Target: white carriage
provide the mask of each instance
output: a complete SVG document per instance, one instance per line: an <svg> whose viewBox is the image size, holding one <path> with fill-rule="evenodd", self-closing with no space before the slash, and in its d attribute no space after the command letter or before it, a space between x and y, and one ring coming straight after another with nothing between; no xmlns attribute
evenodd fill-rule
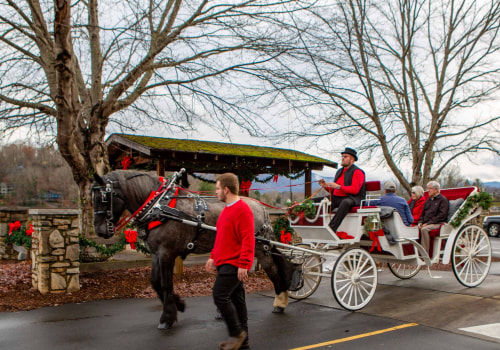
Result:
<svg viewBox="0 0 500 350"><path fill-rule="evenodd" d="M466 187L453 189L444 189L440 191L450 202L450 222L455 221L455 227L448 223L442 225L440 229L431 232L431 246L429 254L419 243L419 232L416 226L409 227L404 224L398 212L392 209L388 216L384 212L384 208L373 206L365 206L363 202L361 207L352 208L343 221L336 234L327 226L334 214L330 213L330 201L325 198L318 204L316 218L297 217L290 220L291 226L302 238L302 243L291 247L280 243L276 244L280 250L302 264L304 283L301 289L289 293L293 299L303 299L313 294L320 284L322 277L331 277L331 288L336 301L344 308L350 310L359 310L368 304L374 295L377 284L377 263L387 263L390 270L398 278L407 279L416 275L423 265L428 267L436 263L451 264L457 280L466 287L474 287L483 282L488 273L491 262L491 247L488 236L480 226L473 223L473 219L480 215L482 208L466 198L476 195L478 191L476 187ZM326 273L322 267L328 257L336 257L331 273ZM380 189L380 182L367 182L367 190L375 191ZM380 222L387 233L377 227ZM456 217L460 214L461 220L457 222ZM391 236L388 240L387 231Z"/></svg>

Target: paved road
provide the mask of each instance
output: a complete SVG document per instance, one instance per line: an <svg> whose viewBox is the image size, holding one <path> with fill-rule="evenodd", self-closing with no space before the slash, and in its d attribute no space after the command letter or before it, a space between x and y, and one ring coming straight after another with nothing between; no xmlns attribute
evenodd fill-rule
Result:
<svg viewBox="0 0 500 350"><path fill-rule="evenodd" d="M343 310L335 302L330 290L329 279L325 279L316 293L304 301L291 303L283 316L270 313L273 298L258 294L248 295L249 315L252 350L277 349L364 349L371 350L375 347L390 350L397 349L420 350L424 348L441 349L498 349L500 345L500 323L492 330L483 327L500 320L500 276L492 275L478 288L469 289L461 286L449 272L442 272L440 280L432 279L424 273L417 275L414 279L403 281L397 279L384 270L379 273L379 284L374 299L364 310L354 313ZM179 315L179 321L172 330L160 331L155 328L162 308L158 301L151 299L135 299L104 301L67 305L24 312L0 314L0 349L35 349L39 350L66 349L115 349L119 350L148 349L216 349L218 342L227 336L224 324L213 319L214 309L211 297L187 298L187 311ZM479 331L471 327L483 326Z"/></svg>

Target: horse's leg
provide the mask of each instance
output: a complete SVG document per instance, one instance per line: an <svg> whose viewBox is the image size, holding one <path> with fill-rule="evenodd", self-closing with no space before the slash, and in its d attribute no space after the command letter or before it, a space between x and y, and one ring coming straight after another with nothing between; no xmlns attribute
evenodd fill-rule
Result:
<svg viewBox="0 0 500 350"><path fill-rule="evenodd" d="M159 298L161 299L162 303L164 303L163 295L161 287L161 283L160 266L159 259L158 255L154 254L152 254L152 263L151 278L150 280L153 288L156 292Z"/></svg>
<svg viewBox="0 0 500 350"><path fill-rule="evenodd" d="M162 296L163 304L163 310L158 327L158 329L166 329L171 328L174 322L177 321L177 311L183 312L185 308L185 305L178 295L173 293L173 271L175 260L175 256L170 256L166 254L159 255L159 266L161 281L161 288L160 292Z"/></svg>
<svg viewBox="0 0 500 350"><path fill-rule="evenodd" d="M289 277L289 273L286 265L285 258L280 256L275 257L271 254L266 255L262 247L257 246L255 250L255 255L273 284L276 296L273 305L273 313L283 313L288 303L288 290L290 278Z"/></svg>

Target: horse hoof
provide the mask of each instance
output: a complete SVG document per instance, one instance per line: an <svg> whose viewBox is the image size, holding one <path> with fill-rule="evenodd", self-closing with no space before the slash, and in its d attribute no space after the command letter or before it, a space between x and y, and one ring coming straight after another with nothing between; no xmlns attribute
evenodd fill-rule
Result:
<svg viewBox="0 0 500 350"><path fill-rule="evenodd" d="M280 314L284 313L284 308L280 307L275 307L272 312L272 313L279 314Z"/></svg>
<svg viewBox="0 0 500 350"><path fill-rule="evenodd" d="M171 328L171 325L170 327L166 324L168 323L159 323L158 327L156 327L160 330L163 330Z"/></svg>

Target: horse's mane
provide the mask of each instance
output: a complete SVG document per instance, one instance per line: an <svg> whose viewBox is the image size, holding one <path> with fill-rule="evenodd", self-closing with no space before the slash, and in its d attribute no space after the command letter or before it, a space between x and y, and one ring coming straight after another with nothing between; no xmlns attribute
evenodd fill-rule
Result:
<svg viewBox="0 0 500 350"><path fill-rule="evenodd" d="M141 199L142 198L149 195L151 191L156 190L160 184L159 178L155 175L148 173L136 171L124 170L116 170L108 174L108 178L112 181L116 181L120 183L121 189L131 198Z"/></svg>

